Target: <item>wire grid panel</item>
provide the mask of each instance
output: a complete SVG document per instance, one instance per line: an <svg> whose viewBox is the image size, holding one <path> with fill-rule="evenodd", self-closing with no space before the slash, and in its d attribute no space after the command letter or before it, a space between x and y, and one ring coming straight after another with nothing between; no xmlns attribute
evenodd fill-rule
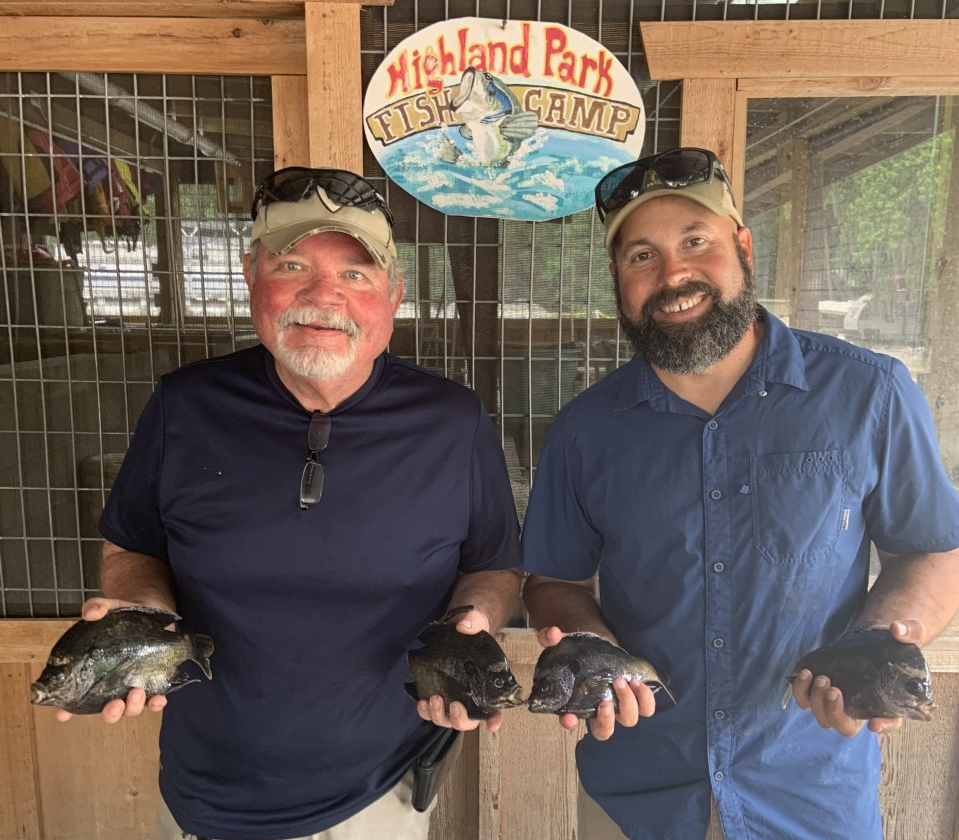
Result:
<svg viewBox="0 0 959 840"><path fill-rule="evenodd" d="M0 302L0 615L75 616L84 597L95 591L99 544L96 520L137 418L159 375L184 363L255 342L239 263L249 235L250 190L273 167L270 81L262 78L105 74L0 73L0 268L5 280ZM477 389L499 428L521 519L544 435L558 407L629 357L620 338L599 224L591 210L552 222L526 223L444 216L389 183L367 149L364 173L383 187L396 213L400 258L408 270L406 297L397 318L392 350ZM644 155L678 144L681 84L649 82L637 25L646 20L941 18L959 16L959 0L800 0L790 3L641 0L490 2L479 0L400 0L392 7L364 8L361 13L364 80L401 39L435 22L466 16L559 22L591 36L624 63L642 91L648 119Z"/></svg>
<svg viewBox="0 0 959 840"><path fill-rule="evenodd" d="M73 73L0 73L0 267L5 281L0 299L0 612L4 616L75 616L84 598L96 592L100 545L96 523L135 424L159 376L181 364L254 342L241 260L249 237L252 184L273 166L270 79Z"/></svg>

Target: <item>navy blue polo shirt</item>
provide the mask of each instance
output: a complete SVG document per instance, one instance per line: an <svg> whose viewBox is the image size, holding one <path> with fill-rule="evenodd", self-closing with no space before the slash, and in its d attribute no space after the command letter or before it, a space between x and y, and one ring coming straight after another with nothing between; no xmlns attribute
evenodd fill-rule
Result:
<svg viewBox="0 0 959 840"><path fill-rule="evenodd" d="M261 346L191 365L162 378L142 417L100 523L103 536L120 546L170 563L183 630L213 636L212 679L171 694L162 721L160 789L182 829L203 836L250 840L308 835L342 822L391 788L435 734L435 726L421 720L403 686L408 673L406 653L421 628L444 611L458 575L519 565L518 527L502 448L480 399L471 390L387 354L380 357L367 384L331 413L329 444L319 457L326 475L321 500L305 511L299 507L300 479L307 456L309 414L278 379L271 354Z"/></svg>
<svg viewBox="0 0 959 840"><path fill-rule="evenodd" d="M602 612L622 645L667 672L677 706L660 699L657 714L601 743L588 735L578 744L577 761L584 787L633 840L691 840L706 837L711 791L715 794L727 840L877 840L882 835L877 796L880 768L877 736L865 729L850 740L819 727L811 713L780 705L789 672L800 656L841 634L866 596L871 538L880 549L897 554L947 551L959 545L959 497L941 468L934 429L925 399L901 362L826 336L791 330L765 312L765 334L752 365L712 417L667 390L644 359L637 357L568 404L551 425L524 523L524 570L567 580L585 580L598 570Z"/></svg>

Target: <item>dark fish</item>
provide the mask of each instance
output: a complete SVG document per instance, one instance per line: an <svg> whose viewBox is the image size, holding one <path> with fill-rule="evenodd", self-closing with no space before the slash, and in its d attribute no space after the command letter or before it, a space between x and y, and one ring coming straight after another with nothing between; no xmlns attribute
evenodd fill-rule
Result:
<svg viewBox="0 0 959 840"><path fill-rule="evenodd" d="M163 628L180 617L167 611L141 607L126 607L112 610L100 620L77 622L64 633L54 646L39 679L31 685L32 703L39 705L55 706L77 714L98 714L111 699L124 698L132 687L144 688L148 696L167 694L198 680L180 672L179 666L188 660L196 661L208 679L212 679L209 661L214 642L208 635L171 633Z"/></svg>
<svg viewBox="0 0 959 840"><path fill-rule="evenodd" d="M427 699L436 694L444 698L448 714L451 701L458 701L464 704L470 718L484 720L493 717L500 709L522 705L521 689L510 670L506 656L493 636L484 631L474 634L464 634L457 631L453 623L435 622L427 626L418 637L424 646L408 651L408 662L413 681L406 683L406 689L414 699Z"/></svg>
<svg viewBox="0 0 959 840"><path fill-rule="evenodd" d="M832 685L842 691L844 710L849 716L858 719L906 717L926 721L930 720L934 709L928 665L921 651L915 644L898 642L887 629L879 628L852 632L829 644L807 654L797 663L789 677L782 703L784 709L792 695L792 683L799 671L807 668L815 675L827 675Z"/></svg>
<svg viewBox="0 0 959 840"><path fill-rule="evenodd" d="M600 636L590 633L572 633L563 637L557 645L545 648L540 655L534 671L534 680L528 703L530 711L540 713L571 714L583 719L595 717L598 705L604 700L612 700L618 712L618 702L612 687L614 678L621 676L627 680L638 679L646 683L653 692L663 691L674 704L675 700L668 689L668 680L647 661L634 656Z"/></svg>

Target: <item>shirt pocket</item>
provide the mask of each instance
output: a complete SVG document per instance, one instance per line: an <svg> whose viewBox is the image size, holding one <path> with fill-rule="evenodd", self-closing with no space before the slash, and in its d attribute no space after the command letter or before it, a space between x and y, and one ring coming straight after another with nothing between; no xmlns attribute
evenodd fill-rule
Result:
<svg viewBox="0 0 959 840"><path fill-rule="evenodd" d="M846 514L844 510L846 465L843 449L752 456L750 467L754 541L756 547L769 563L818 565L826 562L837 541Z"/></svg>

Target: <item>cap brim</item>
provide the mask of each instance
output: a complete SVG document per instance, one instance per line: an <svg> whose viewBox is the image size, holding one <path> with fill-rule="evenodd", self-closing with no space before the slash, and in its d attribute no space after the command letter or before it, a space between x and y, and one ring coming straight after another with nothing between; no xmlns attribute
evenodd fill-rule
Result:
<svg viewBox="0 0 959 840"><path fill-rule="evenodd" d="M397 259L395 249L375 238L366 229L348 223L325 220L308 220L300 223L289 225L276 232L262 234L258 239L272 254L277 255L287 252L302 240L314 234L324 232L337 232L347 234L355 238L365 247L380 268L384 270Z"/></svg>
<svg viewBox="0 0 959 840"><path fill-rule="evenodd" d="M657 189L648 191L633 199L621 208L607 215L604 222L606 229L604 245L610 256L614 257L612 246L618 232L634 209L651 200L666 196L675 196L693 201L705 207L717 215L732 218L739 228L743 226L742 217L733 203L732 196L725 184L717 179L713 184L717 183L721 185L719 200L714 194L715 189L701 189L701 187L712 187L712 184L678 189Z"/></svg>

